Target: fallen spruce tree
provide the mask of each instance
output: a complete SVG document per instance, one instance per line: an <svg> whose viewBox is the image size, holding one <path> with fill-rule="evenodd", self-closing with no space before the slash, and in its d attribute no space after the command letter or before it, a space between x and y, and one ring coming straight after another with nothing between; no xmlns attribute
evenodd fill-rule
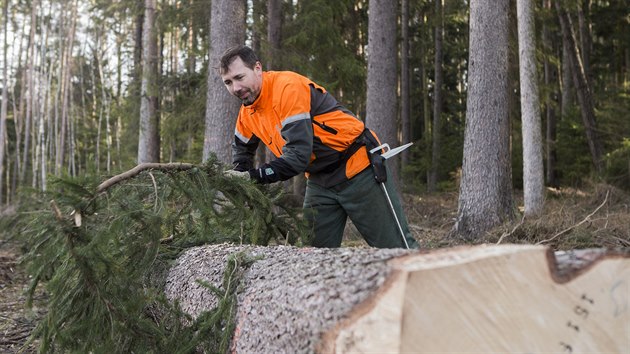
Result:
<svg viewBox="0 0 630 354"><path fill-rule="evenodd" d="M180 303L182 310L194 317L216 306L218 299L203 283L221 286L224 268L232 254L246 254L251 261L241 273L230 351L238 353L290 353L313 352L329 353L406 352L422 353L449 352L465 353L516 352L618 353L630 351L630 260L627 254L596 249L554 253L544 246L516 245L461 247L422 253L412 251L357 248L329 249L213 245L191 249L179 257L166 278L165 291L169 299Z"/></svg>
<svg viewBox="0 0 630 354"><path fill-rule="evenodd" d="M39 285L44 289L46 310L30 339L43 352L157 352L162 353L279 352L487 352L491 351L574 352L621 352L628 349L628 255L602 250L574 251L555 258L550 249L534 246L476 246L425 252L360 248L310 249L296 211L283 205L282 191L223 176L223 166L213 159L203 166L185 164L144 164L106 180L57 180L48 193L35 196L10 224L2 229L18 234L27 252L23 260L33 280L28 293L32 294Z"/></svg>

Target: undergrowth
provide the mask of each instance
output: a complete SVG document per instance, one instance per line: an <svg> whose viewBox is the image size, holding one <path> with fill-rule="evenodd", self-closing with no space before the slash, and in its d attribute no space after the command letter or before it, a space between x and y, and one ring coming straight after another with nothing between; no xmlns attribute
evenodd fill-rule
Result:
<svg viewBox="0 0 630 354"><path fill-rule="evenodd" d="M232 255L227 264L222 288L206 285L220 300L218 306L195 319L184 313L177 303L168 303L159 284L159 270L168 269L168 264L186 249L198 245L229 242L233 243L266 245L271 242L301 245L304 241L304 227L297 217L297 211L284 207L282 202L283 194L281 188L258 185L248 180L223 176L223 167L215 158L202 166L170 164L115 177L100 185L94 180L59 179L53 182L50 192L31 194L9 223L8 228L13 236L19 238L25 253L22 261L32 280L29 290L29 304L38 286L43 286L46 293L46 312L32 333L30 341L38 341L39 352L121 353L144 352L160 353L227 352L233 328L235 292L244 269L254 261L245 254Z"/></svg>

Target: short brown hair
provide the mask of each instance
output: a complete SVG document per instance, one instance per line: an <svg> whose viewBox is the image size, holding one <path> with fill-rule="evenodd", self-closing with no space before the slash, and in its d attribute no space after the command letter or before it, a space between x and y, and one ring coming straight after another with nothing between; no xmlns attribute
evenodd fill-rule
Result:
<svg viewBox="0 0 630 354"><path fill-rule="evenodd" d="M227 49L223 54L220 59L220 63L219 70L220 74L227 72L229 66L238 56L243 62L249 69L253 69L256 64L259 60L257 56L254 51L250 48L246 46L242 45L238 45Z"/></svg>

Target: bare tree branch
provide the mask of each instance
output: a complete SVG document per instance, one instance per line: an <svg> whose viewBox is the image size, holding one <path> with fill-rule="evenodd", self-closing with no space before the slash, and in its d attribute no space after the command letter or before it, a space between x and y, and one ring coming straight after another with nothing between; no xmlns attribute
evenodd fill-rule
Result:
<svg viewBox="0 0 630 354"><path fill-rule="evenodd" d="M130 170L110 178L100 184L96 189L96 193L100 193L103 192L114 185L120 182L131 178L146 170L159 170L163 171L180 170L187 170L196 166L189 163L142 163L137 165L137 166Z"/></svg>
<svg viewBox="0 0 630 354"><path fill-rule="evenodd" d="M553 240L559 236L581 225L590 220L591 217L598 212L598 210L602 208L606 203L608 199L609 191L607 191L604 201L591 213L584 218L583 220L576 224L558 233L552 237L548 239L540 241L535 244L544 244Z"/></svg>

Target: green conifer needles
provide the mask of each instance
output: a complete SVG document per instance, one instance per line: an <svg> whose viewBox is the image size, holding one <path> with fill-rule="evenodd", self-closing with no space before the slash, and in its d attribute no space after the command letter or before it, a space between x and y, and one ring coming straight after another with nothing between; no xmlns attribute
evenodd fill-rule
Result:
<svg viewBox="0 0 630 354"><path fill-rule="evenodd" d="M163 281L170 261L187 248L202 244L227 242L266 245L270 242L301 243L304 229L295 211L281 206L282 197L281 188L257 185L250 181L223 176L224 167L214 158L202 166L175 164L145 166L115 177L95 187L94 181L56 180L52 192L37 196L39 210L21 213L15 221L14 231L21 234L28 250L24 260L34 280L30 290L31 297L39 282L45 285L47 296L46 313L34 331L32 339L40 341L40 352L67 352L120 353L124 352L185 353L201 349L210 352L224 352L228 348L233 329L235 291L244 268L253 261L242 254L232 255L226 268L223 289L211 288L220 299L218 307L194 320L180 310L177 304L167 303L162 292Z"/></svg>

